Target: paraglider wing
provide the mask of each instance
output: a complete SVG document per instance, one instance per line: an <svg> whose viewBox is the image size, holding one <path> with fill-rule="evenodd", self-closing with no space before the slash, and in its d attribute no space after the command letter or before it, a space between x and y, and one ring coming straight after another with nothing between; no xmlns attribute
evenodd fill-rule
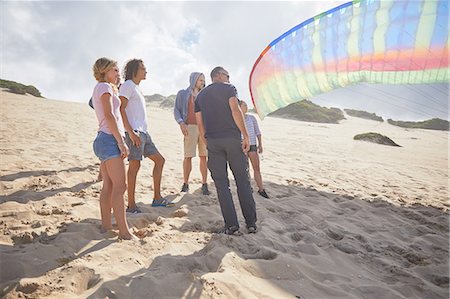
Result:
<svg viewBox="0 0 450 299"><path fill-rule="evenodd" d="M296 26L282 35L267 46L256 61L250 74L249 85L253 103L260 117L287 105L304 99L308 99L335 89L362 82L389 84L449 83L448 36L449 28L448 17L448 0L408 0L404 1L390 0L375 1L374 0L348 2L308 20Z"/></svg>

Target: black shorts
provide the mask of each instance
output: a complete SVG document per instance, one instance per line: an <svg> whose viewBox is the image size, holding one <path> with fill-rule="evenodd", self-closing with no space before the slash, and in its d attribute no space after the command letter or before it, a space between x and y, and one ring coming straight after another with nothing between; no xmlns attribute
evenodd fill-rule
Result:
<svg viewBox="0 0 450 299"><path fill-rule="evenodd" d="M255 145L250 145L249 153L250 152L257 152L257 146Z"/></svg>

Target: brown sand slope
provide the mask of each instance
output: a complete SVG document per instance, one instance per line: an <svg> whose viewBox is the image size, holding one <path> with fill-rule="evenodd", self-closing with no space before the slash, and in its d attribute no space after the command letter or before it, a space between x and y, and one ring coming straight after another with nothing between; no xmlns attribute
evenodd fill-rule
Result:
<svg viewBox="0 0 450 299"><path fill-rule="evenodd" d="M265 150L262 162L263 179L271 199L267 200L255 194L260 230L257 234L238 237L213 234L223 224L214 188L210 182L211 196L201 196L198 160L194 160L190 194L178 194L181 183L182 142L181 135L170 111L149 107L150 132L157 146L166 159L162 192L178 203L176 208L151 208L151 167L148 160L141 169L137 188L138 204L145 213L129 216L128 221L142 241L118 241L116 236L99 233L98 198L101 184L95 182L99 165L91 149L96 127L94 112L88 105L41 99L0 92L1 108L0 223L1 227L0 296L7 298L172 298L448 298L449 271L448 266L448 133L404 129L350 117L340 125L324 125L269 118L262 123ZM402 149L353 141L353 135L373 130L402 143ZM239 211L241 225L245 226Z"/></svg>

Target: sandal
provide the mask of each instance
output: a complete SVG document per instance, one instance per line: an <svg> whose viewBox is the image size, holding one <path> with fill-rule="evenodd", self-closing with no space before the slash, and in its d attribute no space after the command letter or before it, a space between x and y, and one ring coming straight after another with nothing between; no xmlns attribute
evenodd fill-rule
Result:
<svg viewBox="0 0 450 299"><path fill-rule="evenodd" d="M175 204L168 201L166 198L163 197L159 199L154 199L152 203L152 207L171 207L175 206Z"/></svg>

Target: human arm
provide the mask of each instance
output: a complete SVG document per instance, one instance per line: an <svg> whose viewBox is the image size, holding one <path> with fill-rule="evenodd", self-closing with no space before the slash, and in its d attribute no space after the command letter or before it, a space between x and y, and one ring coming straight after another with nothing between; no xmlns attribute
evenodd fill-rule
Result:
<svg viewBox="0 0 450 299"><path fill-rule="evenodd" d="M256 119L254 116L251 116L251 117L253 124L254 131L256 135L258 142L257 149L258 147L258 153L260 153L261 154L263 152L262 139L261 131L260 131L257 120Z"/></svg>
<svg viewBox="0 0 450 299"><path fill-rule="evenodd" d="M259 135L257 135L258 145L258 152L260 155L263 151L262 141L262 137L261 134Z"/></svg>
<svg viewBox="0 0 450 299"><path fill-rule="evenodd" d="M201 111L195 113L196 120L199 131L200 137L204 143L206 145L207 145L207 141L205 137L205 130L203 122L202 115Z"/></svg>
<svg viewBox="0 0 450 299"><path fill-rule="evenodd" d="M112 133L117 142L118 146L120 150L122 159L128 156L129 152L128 148L124 142L123 138L120 133L116 119L112 111L112 95L109 93L104 93L101 97L100 99L103 106L104 115L106 122Z"/></svg>
<svg viewBox="0 0 450 299"><path fill-rule="evenodd" d="M244 153L247 153L250 147L249 142L249 137L245 124L244 118L239 106L239 101L237 97L233 96L229 98L229 105L231 110L232 116L234 121L241 133L243 137L242 144L242 149Z"/></svg>
<svg viewBox="0 0 450 299"><path fill-rule="evenodd" d="M186 136L188 135L187 125L183 122L182 122L179 124L180 128L180 129L183 135Z"/></svg>
<svg viewBox="0 0 450 299"><path fill-rule="evenodd" d="M179 91L176 97L174 108L174 117L180 127L180 129L183 135L186 136L188 135L187 126L184 122L182 115L182 99L183 101L182 91Z"/></svg>
<svg viewBox="0 0 450 299"><path fill-rule="evenodd" d="M122 118L125 130L126 130L131 140L133 145L139 148L141 144L141 142L140 138L134 131L130 124L125 110L128 104L128 100L127 98L123 96L119 96L120 100L121 100L120 111Z"/></svg>

